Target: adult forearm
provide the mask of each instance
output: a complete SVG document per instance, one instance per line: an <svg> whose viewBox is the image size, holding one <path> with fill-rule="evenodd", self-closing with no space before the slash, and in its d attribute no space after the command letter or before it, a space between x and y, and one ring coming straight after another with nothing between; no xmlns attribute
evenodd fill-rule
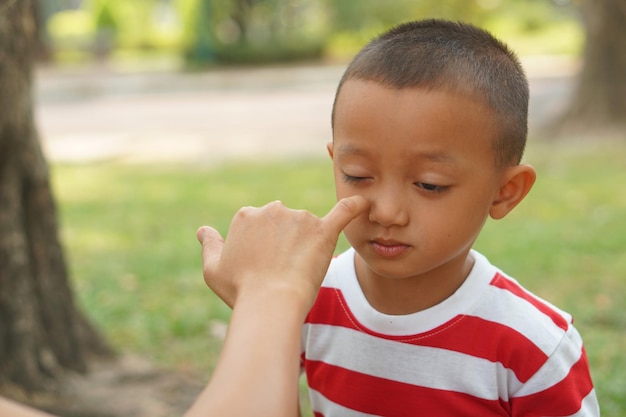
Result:
<svg viewBox="0 0 626 417"><path fill-rule="evenodd" d="M243 295L238 299L233 312L228 332L218 365L209 384L185 417L192 417L226 415L234 417L239 416L293 416L297 409L298 393L298 381L300 369L300 332L305 313L304 303L292 294L268 294Z"/></svg>
<svg viewBox="0 0 626 417"><path fill-rule="evenodd" d="M23 417L54 417L49 414L36 410L6 399L0 397L0 416Z"/></svg>

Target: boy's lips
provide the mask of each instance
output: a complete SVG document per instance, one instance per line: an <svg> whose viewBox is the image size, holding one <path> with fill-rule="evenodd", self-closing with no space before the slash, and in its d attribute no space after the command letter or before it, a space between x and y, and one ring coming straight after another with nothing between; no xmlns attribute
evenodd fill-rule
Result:
<svg viewBox="0 0 626 417"><path fill-rule="evenodd" d="M407 251L410 247L410 245L397 241L393 240L379 239L375 239L369 242L370 246L374 251L377 254L382 257L395 257L401 255Z"/></svg>

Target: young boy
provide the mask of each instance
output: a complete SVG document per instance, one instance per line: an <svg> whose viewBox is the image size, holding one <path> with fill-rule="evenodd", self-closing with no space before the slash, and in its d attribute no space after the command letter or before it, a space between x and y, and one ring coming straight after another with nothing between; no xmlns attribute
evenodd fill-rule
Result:
<svg viewBox="0 0 626 417"><path fill-rule="evenodd" d="M303 329L303 362L315 416L598 416L599 411L582 342L570 315L531 294L471 248L487 218L504 218L527 194L535 181L535 169L521 163L527 132L528 83L516 56L485 31L466 24L429 20L400 25L372 41L352 61L339 84L333 111L333 141L327 148L333 161L337 198L360 194L370 202L370 209L353 220L344 231L352 248L334 259Z"/></svg>

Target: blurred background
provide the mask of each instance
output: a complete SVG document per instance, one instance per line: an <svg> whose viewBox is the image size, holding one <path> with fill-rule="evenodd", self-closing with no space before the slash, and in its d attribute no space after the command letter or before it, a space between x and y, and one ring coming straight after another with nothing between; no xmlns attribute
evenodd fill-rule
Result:
<svg viewBox="0 0 626 417"><path fill-rule="evenodd" d="M435 17L466 20L489 29L503 39L522 57L534 83L532 128L542 126L565 111L565 100L573 94L572 76L579 66L585 36L578 8L567 0L502 1L498 0L395 1L267 0L43 0L35 3L39 20L38 114L43 143L53 160L120 158L138 160L184 158L212 160L232 156L275 156L288 152L324 154L319 142L330 138L328 117L334 89L347 61L371 38L392 25L408 19Z"/></svg>
<svg viewBox="0 0 626 417"><path fill-rule="evenodd" d="M370 38L405 20L435 17L468 21L491 31L518 53L527 72L531 90L527 161L536 167L540 178L527 200L504 220L488 223L475 247L534 292L573 314L584 339L604 417L626 416L626 308L626 194L622 190L626 175L626 1L617 0L0 0L0 207L0 393L67 416L175 416L185 410L209 376L222 343L230 312L203 284L195 231L201 224L215 225L224 235L237 208L277 200L322 215L334 204L332 172L324 145L331 139L330 114L336 86L349 60ZM302 387L303 415L308 415L305 380ZM338 251L348 244L341 238Z"/></svg>
<svg viewBox="0 0 626 417"><path fill-rule="evenodd" d="M41 56L59 65L74 65L106 60L114 68L167 68L172 69L204 67L208 64L229 63L253 64L310 60L344 60L352 56L365 42L391 25L409 19L439 17L469 21L493 31L511 43L512 47L522 55L576 55L580 52L583 39L577 8L568 0L533 0L421 1L399 0L388 2L369 0L354 2L334 0L138 0L131 2L120 0L42 0L37 3L40 26Z"/></svg>

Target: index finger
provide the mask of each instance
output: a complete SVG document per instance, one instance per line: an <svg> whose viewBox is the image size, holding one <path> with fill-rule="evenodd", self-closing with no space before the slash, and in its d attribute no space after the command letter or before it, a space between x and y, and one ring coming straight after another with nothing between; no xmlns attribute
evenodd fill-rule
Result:
<svg viewBox="0 0 626 417"><path fill-rule="evenodd" d="M369 208L369 202L363 197L358 194L342 199L336 203L334 207L321 219L324 224L326 224L332 233L334 238L337 238L343 229L355 218Z"/></svg>

